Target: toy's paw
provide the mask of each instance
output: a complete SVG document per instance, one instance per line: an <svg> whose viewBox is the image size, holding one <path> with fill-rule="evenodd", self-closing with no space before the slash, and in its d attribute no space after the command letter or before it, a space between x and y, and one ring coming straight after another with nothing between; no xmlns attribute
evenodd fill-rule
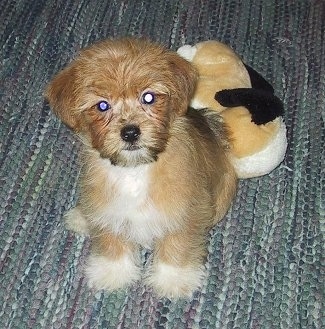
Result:
<svg viewBox="0 0 325 329"><path fill-rule="evenodd" d="M85 273L88 279L88 285L92 288L98 290L103 289L111 291L119 289L124 287L138 280L140 273L140 269L136 264L132 256L127 254L116 260L112 260L104 256L97 256L93 255L89 258Z"/></svg>
<svg viewBox="0 0 325 329"><path fill-rule="evenodd" d="M232 157L231 160L232 164L234 167L238 177L243 179L261 176L267 174L277 167L283 160L285 156L287 145L286 131L286 127L281 117L275 120L278 121L279 127L277 132L273 139L260 151L254 154L240 158Z"/></svg>
<svg viewBox="0 0 325 329"><path fill-rule="evenodd" d="M187 267L179 267L171 265L161 262L153 265L149 272L149 275L146 280L149 285L153 287L153 288L159 296L170 298L184 298L191 297L194 291L199 288L202 282L204 275L203 266L196 268L198 267L185 266Z"/></svg>
<svg viewBox="0 0 325 329"><path fill-rule="evenodd" d="M242 106L246 107L249 111L251 115L253 122L258 125L265 124L273 120L278 117L283 115L284 111L282 102L278 97L269 92L262 90L251 88L238 88L234 89L230 89L222 90L216 93L215 98L222 106L229 107L233 107Z"/></svg>
<svg viewBox="0 0 325 329"><path fill-rule="evenodd" d="M88 224L86 219L81 212L78 207L75 207L67 212L64 216L65 223L67 229L73 231L82 235L88 235L89 233Z"/></svg>
<svg viewBox="0 0 325 329"><path fill-rule="evenodd" d="M183 46L181 46L177 51L178 54L185 59L191 62L193 59L196 53L197 49L195 46L185 45Z"/></svg>

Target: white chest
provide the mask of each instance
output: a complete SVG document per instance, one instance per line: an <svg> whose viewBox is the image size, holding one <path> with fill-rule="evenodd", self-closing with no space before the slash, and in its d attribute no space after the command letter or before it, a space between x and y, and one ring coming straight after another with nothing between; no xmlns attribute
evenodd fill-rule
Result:
<svg viewBox="0 0 325 329"><path fill-rule="evenodd" d="M166 221L164 214L155 207L149 194L150 165L144 165L132 168L111 167L108 173L108 183L113 192L113 196L108 203L100 217L100 221L101 225L108 229L113 233L119 235L123 235L133 241L148 247L152 243L153 239L163 236L166 229L164 224Z"/></svg>

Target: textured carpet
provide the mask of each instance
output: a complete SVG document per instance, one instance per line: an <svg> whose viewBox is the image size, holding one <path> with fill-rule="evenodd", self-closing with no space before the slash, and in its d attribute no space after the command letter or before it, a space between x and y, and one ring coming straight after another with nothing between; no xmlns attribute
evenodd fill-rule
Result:
<svg viewBox="0 0 325 329"><path fill-rule="evenodd" d="M131 328L262 328L292 329L305 328L325 328L324 263L325 206L324 201L324 170L325 48L325 3L321 0L237 0L136 1L100 0L1 0L0 5L0 149L0 328ZM101 292L95 293L88 289L82 274L82 268L89 249L89 241L66 231L61 216L75 204L78 178L77 153L80 145L67 129L53 116L43 98L44 87L51 77L77 53L80 48L98 39L122 35L147 36L174 49L184 44L210 39L217 39L230 45L252 66L266 77L274 86L277 94L284 102L286 111L285 118L288 130L288 151L284 162L268 176L240 181L237 198L223 222L211 231L207 264L208 276L201 291L195 293L192 300L176 302L158 298L140 282L126 290L113 293Z"/></svg>

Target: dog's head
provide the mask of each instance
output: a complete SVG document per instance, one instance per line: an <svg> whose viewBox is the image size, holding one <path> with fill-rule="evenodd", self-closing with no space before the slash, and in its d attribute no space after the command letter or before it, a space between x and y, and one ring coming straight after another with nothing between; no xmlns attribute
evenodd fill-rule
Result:
<svg viewBox="0 0 325 329"><path fill-rule="evenodd" d="M185 114L196 83L196 72L190 64L175 53L160 46L141 39L120 39L100 42L82 51L78 57L67 67L57 74L47 87L46 96L52 108L59 118L69 127L82 135L93 148L97 149L102 157L110 159L113 164L124 166L133 166L154 161L165 148L169 135L169 126L176 116Z"/></svg>

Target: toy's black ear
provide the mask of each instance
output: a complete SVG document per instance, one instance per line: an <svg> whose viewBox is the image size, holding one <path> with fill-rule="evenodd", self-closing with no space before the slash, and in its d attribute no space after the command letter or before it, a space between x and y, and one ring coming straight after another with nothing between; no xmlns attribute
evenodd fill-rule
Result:
<svg viewBox="0 0 325 329"><path fill-rule="evenodd" d="M252 120L255 124L260 125L272 121L277 117L283 115L284 111L282 102L278 97L274 95L274 90L271 84L270 84L257 72L246 64L245 66L250 76L252 88L241 88L222 90L216 93L215 98L222 106L231 107L243 106L247 108L252 116Z"/></svg>
<svg viewBox="0 0 325 329"><path fill-rule="evenodd" d="M282 103L280 99L271 93L266 91L257 89L249 88L238 88L236 89L222 90L216 93L215 98L222 106L231 107L243 106L247 108L252 116L252 120L255 124L260 125L274 120L277 116L282 116L284 112Z"/></svg>
<svg viewBox="0 0 325 329"><path fill-rule="evenodd" d="M273 94L274 94L274 89L270 83L266 80L265 80L263 76L256 71L251 67L245 64L244 64L247 71L250 77L252 88L262 90L267 91Z"/></svg>

